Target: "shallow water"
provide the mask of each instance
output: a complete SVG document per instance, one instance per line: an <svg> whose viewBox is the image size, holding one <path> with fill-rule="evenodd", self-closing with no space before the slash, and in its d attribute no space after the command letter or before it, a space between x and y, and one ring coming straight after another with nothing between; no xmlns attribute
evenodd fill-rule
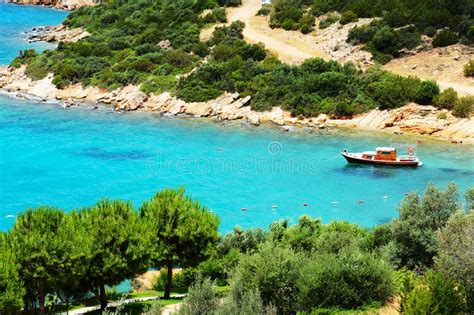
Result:
<svg viewBox="0 0 474 315"><path fill-rule="evenodd" d="M12 4L0 3L0 65L4 65L9 64L18 54L19 50L23 50L29 48L33 48L39 51L55 47L55 44L42 42L34 43L28 43L26 34L23 32L30 32L33 27L51 25L58 25L66 16L68 12L53 9L35 6L21 6Z"/></svg>
<svg viewBox="0 0 474 315"><path fill-rule="evenodd" d="M229 231L235 224L247 227L265 227L274 220L287 218L295 222L300 215L307 214L321 218L326 222L337 219L346 220L368 226L388 221L396 215L396 206L407 192L415 190L422 191L429 180L441 186L455 180L462 190L473 185L474 169L472 160L473 146L426 140L416 146L417 153L425 165L420 168L395 168L348 165L339 153L343 148L358 151L391 144L405 147L419 139L388 134L346 131L309 131L283 132L271 126L249 127L242 123L215 123L201 119L159 118L140 113L117 114L107 107L93 110L88 106L64 109L57 105L32 102L0 97L0 228L4 230L10 227L16 213L26 208L45 204L54 205L68 209L93 203L103 196L131 199L137 206L159 189L184 185L188 193L205 203L221 217L220 231Z"/></svg>

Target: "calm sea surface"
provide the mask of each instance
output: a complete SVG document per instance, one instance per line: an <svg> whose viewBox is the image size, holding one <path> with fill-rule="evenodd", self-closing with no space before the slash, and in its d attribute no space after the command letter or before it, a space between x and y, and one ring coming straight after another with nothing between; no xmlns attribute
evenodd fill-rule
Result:
<svg viewBox="0 0 474 315"><path fill-rule="evenodd" d="M39 51L56 46L50 43L28 43L25 32L30 32L33 27L51 25L58 25L66 16L68 12L35 6L21 6L10 4L0 3L0 65L9 64L13 58L17 56L19 50L23 50L29 48L33 48Z"/></svg>
<svg viewBox="0 0 474 315"><path fill-rule="evenodd" d="M373 133L348 131L283 132L273 127L249 127L239 122L223 124L197 119L161 118L138 113L118 114L107 108L93 110L88 106L64 109L57 105L18 100L0 96L0 231L10 228L16 214L26 208L47 204L69 209L93 203L101 197L128 198L137 206L159 189L184 185L188 193L205 203L221 217L220 231L226 232L236 225L247 227L265 227L274 220L287 218L295 222L300 215L307 214L322 218L324 222L337 219L346 220L368 226L388 221L397 214L396 207L406 192L416 190L421 191L430 180L439 186L455 180L462 190L474 185L473 146L453 144L423 139L423 143L416 145L416 152L426 165L417 169L404 169L364 166L349 166L339 153L344 148L355 151L370 150L377 146L392 144L402 146L417 142L419 138ZM54 25L64 18L64 12L36 7L0 5L0 64L6 64L16 55L16 51L30 46L24 40L23 32L37 25Z"/></svg>

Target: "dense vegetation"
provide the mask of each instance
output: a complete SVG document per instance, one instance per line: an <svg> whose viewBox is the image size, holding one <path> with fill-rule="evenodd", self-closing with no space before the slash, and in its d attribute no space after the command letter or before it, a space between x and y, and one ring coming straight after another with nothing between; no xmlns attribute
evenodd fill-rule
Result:
<svg viewBox="0 0 474 315"><path fill-rule="evenodd" d="M23 213L19 214L13 227L9 232L1 234L0 265L0 285L0 314L14 314L22 305L26 311L38 307L41 315L46 313L45 305L47 297L56 296L66 303L73 299L84 298L92 292L97 296L102 308L106 307L106 286L113 286L153 267L195 266L208 257L210 250L218 238L218 218L198 202L183 195L184 189L159 191L149 202L144 202L139 214L129 201L103 199L95 205L72 211L66 214L63 210L47 206L34 209L28 209ZM169 297L172 278L168 277L169 287L165 287L165 297Z"/></svg>
<svg viewBox="0 0 474 315"><path fill-rule="evenodd" d="M225 21L225 10L212 0L180 0L176 1L140 1L136 2L116 1L77 10L70 14L64 23L71 27L84 27L90 32L90 36L76 43L60 43L57 49L38 54L30 50L23 52L13 62L14 67L27 63L26 74L35 79L43 78L50 72L54 72L54 84L61 88L73 83L79 83L113 89L130 84L140 84L143 92L150 93L172 92L185 101L205 101L213 99L225 92L239 92L243 96L252 95L251 105L254 110L268 110L275 106L279 106L297 116L313 116L324 113L336 116L349 116L376 108L395 108L410 102L430 104L440 91L435 82L403 77L384 71L376 67L364 73L350 63L343 65L336 62L311 59L298 66L283 64L260 45L246 43L242 38L243 23L235 22L228 26L216 28L211 38L206 41L200 41L199 36L201 30L206 24Z"/></svg>
<svg viewBox="0 0 474 315"><path fill-rule="evenodd" d="M379 17L369 25L353 28L347 40L355 44L360 43L365 44L367 49L373 53L376 60L382 63L400 55L402 49L412 49L422 43L421 35L426 35L433 38L432 46L443 47L460 42L471 45L474 41L474 2L467 0L444 0L440 1L426 0L398 0L394 1L374 0L273 0L271 9L267 9L270 16L270 26L288 29L300 29L304 34L313 27L314 17L334 11L340 12L340 23L345 24L356 21L362 17ZM324 28L336 21L334 17L324 19L320 25Z"/></svg>
<svg viewBox="0 0 474 315"><path fill-rule="evenodd" d="M309 59L300 66L293 66L282 64L272 56L266 56L265 50L258 46L246 45L241 38L241 23L233 23L228 27L218 28L211 39L212 44L211 61L201 67L179 83L177 95L187 101L202 101L211 99L221 94L223 90L239 92L243 95L252 95L252 108L259 110L269 110L273 106L278 106L291 112L296 116L315 116L321 113L327 113L339 116L348 116L378 107L383 109L399 107L410 101L426 104L431 103L434 97L439 94L439 88L435 82L403 77L375 68L363 74L351 62L343 65L333 61L326 62L321 59Z"/></svg>
<svg viewBox="0 0 474 315"><path fill-rule="evenodd" d="M157 289L165 289L165 296L172 290L190 290L181 314L291 314L298 311L311 313L334 312L338 310L378 308L396 296L400 296L400 311L409 314L458 314L474 310L472 250L474 222L474 189L467 190L464 205L460 201L456 186L452 183L442 190L430 184L422 196L411 192L399 205L400 216L391 222L368 229L354 224L335 221L328 224L304 215L295 226L286 221L278 221L271 224L268 230L236 228L222 237L217 234L218 218L197 201L185 196L182 189L160 191L136 211L130 202L104 199L93 206L68 212L52 207L29 209L18 215L12 230L0 233L0 314L16 314L21 307L28 309L39 308L42 314L46 313L45 300L55 297L64 303L96 295L102 306L106 306L105 285L113 285L153 267L185 267L174 280L164 271L157 280ZM215 289L215 284L231 286L225 297Z"/></svg>

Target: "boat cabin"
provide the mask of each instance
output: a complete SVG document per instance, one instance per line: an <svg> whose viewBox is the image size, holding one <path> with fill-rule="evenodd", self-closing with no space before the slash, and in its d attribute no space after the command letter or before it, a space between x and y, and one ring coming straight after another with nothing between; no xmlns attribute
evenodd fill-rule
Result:
<svg viewBox="0 0 474 315"><path fill-rule="evenodd" d="M369 151L363 152L362 157L364 159L383 161L396 161L397 159L397 153L395 148L387 147L379 147L374 151Z"/></svg>

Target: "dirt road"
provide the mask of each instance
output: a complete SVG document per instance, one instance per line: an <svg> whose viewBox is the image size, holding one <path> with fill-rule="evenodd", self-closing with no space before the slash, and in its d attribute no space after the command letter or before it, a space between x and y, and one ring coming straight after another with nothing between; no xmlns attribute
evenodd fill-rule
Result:
<svg viewBox="0 0 474 315"><path fill-rule="evenodd" d="M280 32L283 30L273 30L267 25L258 25L254 22L254 18L257 12L261 7L261 0L242 0L242 5L238 7L228 9L228 18L230 22L240 20L246 24L243 34L247 41L253 43L263 43L267 49L276 54L282 60L289 63L297 63L316 56L322 57L325 55L321 52L309 52L292 45L290 45L274 37L267 34L270 32Z"/></svg>

